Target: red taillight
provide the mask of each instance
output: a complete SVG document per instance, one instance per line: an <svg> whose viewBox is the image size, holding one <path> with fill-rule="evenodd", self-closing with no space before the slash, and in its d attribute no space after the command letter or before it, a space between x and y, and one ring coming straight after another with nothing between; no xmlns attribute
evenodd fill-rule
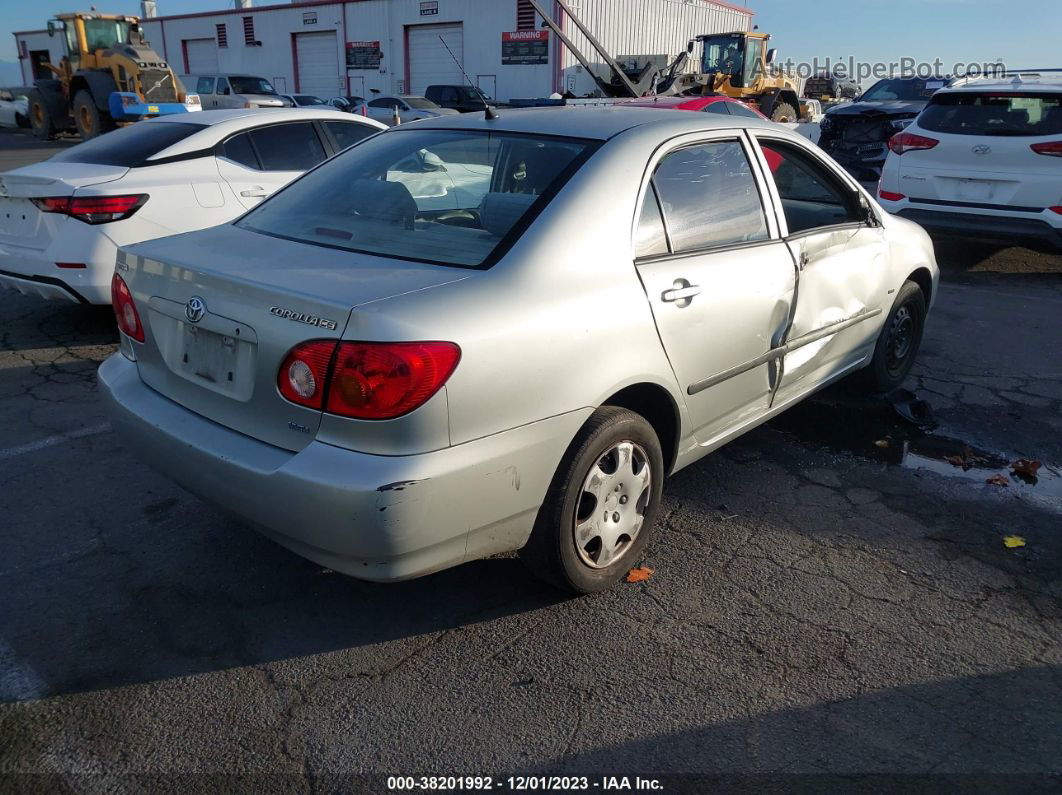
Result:
<svg viewBox="0 0 1062 795"><path fill-rule="evenodd" d="M297 404L317 409L322 409L329 368L337 345L336 341L318 340L300 344L290 351L281 366L278 376L278 389L285 398Z"/></svg>
<svg viewBox="0 0 1062 795"><path fill-rule="evenodd" d="M1032 144L1031 149L1037 154L1056 157L1062 157L1062 141L1055 141L1043 143Z"/></svg>
<svg viewBox="0 0 1062 795"><path fill-rule="evenodd" d="M135 194L135 195L79 197L48 197L32 199L33 203L43 212L62 213L90 224L100 224L125 219L134 214L149 198L147 194Z"/></svg>
<svg viewBox="0 0 1062 795"><path fill-rule="evenodd" d="M899 132L892 136L888 143L888 148L897 155L901 155L908 151L923 150L931 149L939 144L939 140L907 132Z"/></svg>
<svg viewBox="0 0 1062 795"><path fill-rule="evenodd" d="M879 190L879 198L889 201L899 201L907 197L903 194L883 190Z"/></svg>
<svg viewBox="0 0 1062 795"><path fill-rule="evenodd" d="M1062 215L1062 206L1053 206L1049 208L1047 208L1051 211L1057 214L1058 214Z"/></svg>
<svg viewBox="0 0 1062 795"><path fill-rule="evenodd" d="M341 342L318 340L301 344L292 350L285 359L278 374L278 386L282 395L293 402L342 416L370 420L391 419L407 414L427 402L443 385L454 370L460 358L460 350L457 345L447 342Z"/></svg>
<svg viewBox="0 0 1062 795"><path fill-rule="evenodd" d="M139 342L145 342L144 330L129 289L125 281L119 274L115 273L112 279L111 289L112 305L120 332Z"/></svg>

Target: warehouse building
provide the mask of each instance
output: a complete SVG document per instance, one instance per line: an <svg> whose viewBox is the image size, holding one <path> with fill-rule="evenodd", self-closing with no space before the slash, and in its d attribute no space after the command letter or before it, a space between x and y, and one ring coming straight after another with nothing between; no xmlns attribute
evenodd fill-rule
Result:
<svg viewBox="0 0 1062 795"><path fill-rule="evenodd" d="M505 100L567 91L580 96L593 93L597 85L543 22L527 0L370 0L310 1L254 6L247 0L236 0L235 7L205 13L166 15L168 0L145 3L144 32L156 51L180 74L241 73L269 78L280 93L307 93L326 98L338 95L370 96L370 92L423 94L427 85L463 83L462 70L488 95ZM571 0L570 7L616 59L641 65L650 60L662 64L684 49L688 40L698 34L751 29L751 10L719 0ZM49 38L45 30L16 33L25 83L47 75L40 62L62 57L60 37ZM540 0L602 75L607 76L607 68L556 2ZM150 17L156 5L163 16Z"/></svg>

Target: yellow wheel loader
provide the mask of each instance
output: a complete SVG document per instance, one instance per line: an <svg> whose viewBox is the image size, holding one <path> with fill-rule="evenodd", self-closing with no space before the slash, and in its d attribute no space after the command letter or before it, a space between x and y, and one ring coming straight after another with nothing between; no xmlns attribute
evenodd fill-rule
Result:
<svg viewBox="0 0 1062 795"><path fill-rule="evenodd" d="M188 93L168 64L154 52L144 38L137 17L95 13L66 13L48 21L48 35L62 37L64 53L58 64L44 64L56 77L37 80L28 97L28 111L31 127L38 138L49 139L60 131L75 130L85 141L120 125L153 116L201 110L198 95Z"/></svg>

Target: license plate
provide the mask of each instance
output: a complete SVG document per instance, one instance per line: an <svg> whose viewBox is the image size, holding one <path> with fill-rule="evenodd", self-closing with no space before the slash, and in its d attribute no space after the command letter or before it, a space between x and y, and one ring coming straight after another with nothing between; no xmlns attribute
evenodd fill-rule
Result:
<svg viewBox="0 0 1062 795"><path fill-rule="evenodd" d="M235 338L219 334L188 324L183 324L183 351L181 367L186 373L214 384L225 389L232 388L237 382L238 343Z"/></svg>
<svg viewBox="0 0 1062 795"><path fill-rule="evenodd" d="M993 185L992 181L970 180L957 181L956 192L958 200L970 202L986 202L991 198Z"/></svg>
<svg viewBox="0 0 1062 795"><path fill-rule="evenodd" d="M159 111L159 106L155 105L149 105L148 108L148 112L151 113L158 113Z"/></svg>
<svg viewBox="0 0 1062 795"><path fill-rule="evenodd" d="M0 198L0 234L13 237L31 237L36 233L39 220L39 212L33 204L27 199Z"/></svg>

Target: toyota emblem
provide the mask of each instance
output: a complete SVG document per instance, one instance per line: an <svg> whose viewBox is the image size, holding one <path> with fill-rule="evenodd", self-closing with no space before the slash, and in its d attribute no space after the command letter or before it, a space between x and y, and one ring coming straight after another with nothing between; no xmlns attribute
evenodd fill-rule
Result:
<svg viewBox="0 0 1062 795"><path fill-rule="evenodd" d="M987 145L982 144L972 147L971 151L975 154L980 155L985 155L991 153L991 147Z"/></svg>
<svg viewBox="0 0 1062 795"><path fill-rule="evenodd" d="M194 296L186 302L185 311L186 318L193 323L197 323L202 319L206 312L206 305L204 300L200 297Z"/></svg>

